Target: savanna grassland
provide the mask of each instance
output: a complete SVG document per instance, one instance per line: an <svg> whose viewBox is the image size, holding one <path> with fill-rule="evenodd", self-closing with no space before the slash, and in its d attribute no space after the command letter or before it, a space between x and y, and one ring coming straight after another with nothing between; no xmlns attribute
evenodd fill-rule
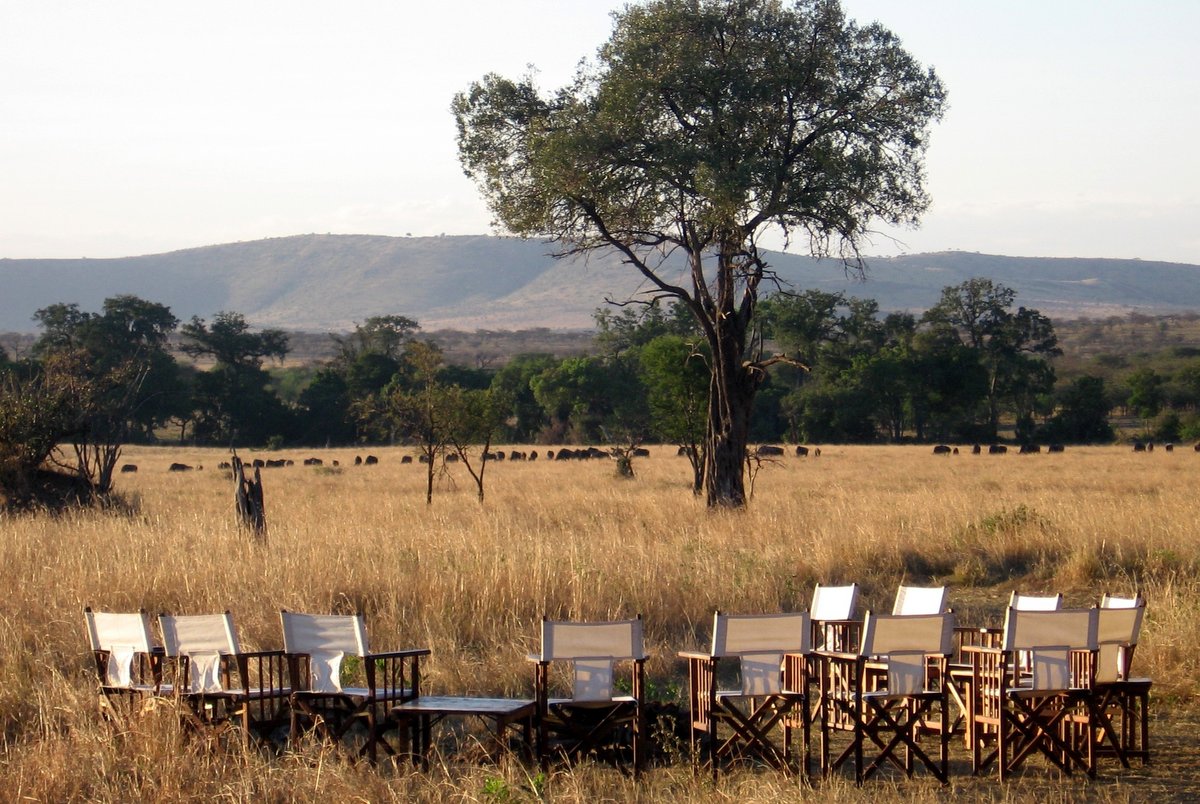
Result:
<svg viewBox="0 0 1200 804"><path fill-rule="evenodd" d="M235 525L231 482L216 466L227 454L218 450L128 448L124 459L140 467L117 481L130 511L0 517L0 717L3 723L0 786L9 800L529 800L541 795L554 800L940 800L949 794L989 800L1186 799L1200 798L1200 494L1200 455L1191 450L1134 454L1125 447L1076 448L1061 454L932 456L927 447L826 447L819 458L786 457L759 469L749 510L713 514L689 493L687 462L665 447L635 462L636 480L616 479L611 461L488 463L484 505L461 465L440 478L432 506L424 505L424 466L400 464L401 449L376 450L379 466L353 466L353 450L272 453L297 465L264 471L269 542L256 545ZM1095 782L1063 778L1034 762L1015 783L971 778L961 743L953 743L950 792L924 778L871 780L861 791L842 779L807 785L767 770L737 770L714 785L705 773L695 778L682 752L648 770L637 783L608 766L557 768L544 780L515 759L483 764L445 754L426 773L386 764L375 770L313 745L275 757L188 739L168 711L149 715L119 734L99 717L81 608L187 613L232 610L247 648L281 647L278 611L365 612L374 649L429 647L424 692L529 697L533 682L525 655L536 649L539 618L609 618L644 615L651 697L679 700L687 679L675 652L703 646L714 610L765 612L806 609L815 583L859 582L867 609L888 610L898 582L946 583L961 624L997 624L1010 590L1065 593L1068 605L1090 605L1103 592L1143 591L1150 604L1136 665L1154 679L1153 764L1124 771L1108 761ZM205 466L201 472L167 473L174 461ZM299 465L310 454L324 459L323 468Z"/></svg>

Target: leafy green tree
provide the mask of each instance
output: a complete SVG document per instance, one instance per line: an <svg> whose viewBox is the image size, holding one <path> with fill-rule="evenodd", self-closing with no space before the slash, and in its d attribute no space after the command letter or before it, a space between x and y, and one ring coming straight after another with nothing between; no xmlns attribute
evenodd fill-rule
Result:
<svg viewBox="0 0 1200 804"><path fill-rule="evenodd" d="M760 286L774 276L758 246L760 234L772 227L807 238L813 254L838 254L849 266L862 267L857 250L875 220L913 224L926 207L922 166L928 125L943 112L944 91L934 72L921 67L881 25L848 22L836 0L800 0L787 6L775 0L653 0L616 12L613 35L571 85L543 98L529 79L515 81L490 74L454 99L459 152L465 171L476 179L498 221L515 234L556 239L566 254L615 249L645 281L651 297L671 298L685 305L697 322L712 356L705 457L707 504L739 507L746 503L744 460L754 396L774 358L764 357L754 336Z"/></svg>
<svg viewBox="0 0 1200 804"><path fill-rule="evenodd" d="M338 353L335 361L347 367L365 354L374 354L397 360L403 355L404 346L421 329L417 321L400 315L369 316L362 324L356 325L354 331L347 335L333 335Z"/></svg>
<svg viewBox="0 0 1200 804"><path fill-rule="evenodd" d="M531 384L533 379L544 372L557 366L560 361L551 355L543 354L521 354L516 356L495 374L490 387L503 394L504 398L510 400L511 408L506 419L506 436L512 441L518 443L532 443L549 423L545 410L536 398Z"/></svg>
<svg viewBox="0 0 1200 804"><path fill-rule="evenodd" d="M636 366L632 361L619 359L611 360L592 356L568 358L533 378L530 383L534 396L549 418L569 440L581 443L610 441L605 431L619 429L622 433L646 431L649 426L644 387L637 375Z"/></svg>
<svg viewBox="0 0 1200 804"><path fill-rule="evenodd" d="M1051 321L1037 311L1021 307L1015 313L1010 310L1016 298L1016 291L985 278L973 278L959 285L944 288L940 300L923 315L923 321L932 327L955 333L963 344L975 351L987 375L987 438L995 438L998 428L1002 404L1008 400L1019 419L1032 415L1032 399L1053 387L1053 371L1047 361L1061 353Z"/></svg>
<svg viewBox="0 0 1200 804"><path fill-rule="evenodd" d="M59 356L58 366L74 365L79 372L81 394L75 403L79 422L70 440L75 454L75 471L102 497L112 489L113 473L124 443L134 436L153 438L153 430L184 409L185 395L177 364L166 350L168 336L179 322L166 306L128 295L106 298L101 313L87 313L74 304L57 304L38 310L34 316L44 330L32 350L44 359Z"/></svg>
<svg viewBox="0 0 1200 804"><path fill-rule="evenodd" d="M688 459L693 472L693 493L699 495L703 492L704 468L703 452L710 373L707 366L707 357L694 343L679 335L663 334L643 345L639 353L641 378L647 389L651 427L656 437L680 447Z"/></svg>
<svg viewBox="0 0 1200 804"><path fill-rule="evenodd" d="M466 389L455 384L447 388L442 400L450 415L448 426L448 443L476 483L478 499L482 505L485 497L484 479L492 442L501 429L512 402L496 389Z"/></svg>
<svg viewBox="0 0 1200 804"><path fill-rule="evenodd" d="M594 317L597 327L596 341L603 354L610 357L617 357L631 350L635 350L660 336L669 335L696 338L699 332L689 310L681 303L671 303L665 309L658 300L645 305L622 308L619 314L607 308L600 308L595 311Z"/></svg>
<svg viewBox="0 0 1200 804"><path fill-rule="evenodd" d="M1085 375L1075 379L1069 386L1058 395L1058 411L1047 424L1043 434L1048 440L1077 443L1105 443L1113 440L1114 432L1108 418L1111 405L1102 377Z"/></svg>
<svg viewBox="0 0 1200 804"><path fill-rule="evenodd" d="M195 418L194 435L201 440L264 444L271 438L292 432L293 416L269 387L272 378L261 366L265 358L282 360L289 351L288 336L281 330L269 329L253 332L241 313L219 312L210 324L197 316L180 328L184 339L179 349L194 358L215 360L215 365L210 370L198 373L195 378L194 397Z"/></svg>
<svg viewBox="0 0 1200 804"><path fill-rule="evenodd" d="M1133 372L1126 379L1126 384L1130 390L1128 403L1138 416L1144 419L1154 418L1161 411L1164 401L1163 384L1165 379L1153 369L1146 366Z"/></svg>

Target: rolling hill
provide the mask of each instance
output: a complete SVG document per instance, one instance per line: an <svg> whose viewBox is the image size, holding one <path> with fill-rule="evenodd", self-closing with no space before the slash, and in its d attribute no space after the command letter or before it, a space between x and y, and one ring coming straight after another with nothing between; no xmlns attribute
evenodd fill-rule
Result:
<svg viewBox="0 0 1200 804"><path fill-rule="evenodd" d="M129 293L168 305L179 318L208 317L221 310L241 312L252 324L312 332L348 330L369 316L396 313L416 318L424 329L590 329L593 311L607 299L628 300L642 289L639 277L614 254L556 260L546 243L494 236L408 238L350 235L301 235L118 259L0 259L0 331L32 332L32 313L52 303L76 302L85 310L98 310L105 297ZM1200 309L1200 266L1135 260L1021 258L962 252L945 252L870 259L866 281L846 277L839 262L773 252L768 259L783 281L798 289L815 288L877 299L882 309L920 311L935 303L943 287L983 275L1018 290L1018 303L1057 318L1100 317L1134 311L1152 315Z"/></svg>

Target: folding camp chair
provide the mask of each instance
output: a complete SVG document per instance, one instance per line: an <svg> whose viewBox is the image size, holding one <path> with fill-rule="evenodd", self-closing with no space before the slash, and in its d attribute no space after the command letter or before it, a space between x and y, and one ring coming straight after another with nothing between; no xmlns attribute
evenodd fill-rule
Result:
<svg viewBox="0 0 1200 804"><path fill-rule="evenodd" d="M970 717L972 721L972 768L977 774L996 761L1001 781L1006 779L1037 751L1067 775L1080 768L1093 777L1095 773L1094 740L1071 740L1070 729L1104 728L1104 720L1096 720L1093 679L1097 650L1098 609L1062 609L1055 611L1032 611L1008 608L1001 648L966 647L972 661ZM1029 670L1023 670L1016 659L1020 651L1029 656ZM984 754L985 742L996 744L991 753Z"/></svg>
<svg viewBox="0 0 1200 804"><path fill-rule="evenodd" d="M544 769L552 752L557 752L568 758L591 754L618 760L628 745L635 775L639 772L643 760L645 729L643 706L645 655L641 616L635 619L609 622L570 622L543 620L541 632L541 653L528 657L535 665L535 693L538 715L538 751ZM552 686L551 671L555 663L569 663L571 693L569 697L551 697ZM616 662L629 662L629 695L617 695L614 687Z"/></svg>
<svg viewBox="0 0 1200 804"><path fill-rule="evenodd" d="M1132 676L1131 667L1145 613L1145 602L1140 594L1132 598L1116 597L1105 594L1102 598L1098 618L1098 654L1094 682L1097 698L1095 715L1104 719L1109 725L1109 730L1099 729L1093 732L1100 741L1096 751L1102 755L1115 755L1126 768L1130 758L1140 758L1144 765L1150 761L1148 706L1152 679Z"/></svg>
<svg viewBox="0 0 1200 804"><path fill-rule="evenodd" d="M859 590L857 583L844 586L822 586L819 582L814 590L810 612L813 633L812 644L815 649L838 651L852 651L858 646L861 622L856 619Z"/></svg>
<svg viewBox="0 0 1200 804"><path fill-rule="evenodd" d="M946 586L922 587L900 585L897 590L892 613L898 615L912 615L935 614L944 613L947 609L947 590Z"/></svg>
<svg viewBox="0 0 1200 804"><path fill-rule="evenodd" d="M1024 595L1013 591L1010 596L1009 608L1024 611L1054 611L1062 608L1063 598L1061 593L1046 596Z"/></svg>
<svg viewBox="0 0 1200 804"><path fill-rule="evenodd" d="M239 726L244 742L255 740L261 745L271 745L271 732L289 722L285 704L291 691L286 684L286 660L283 650L247 652L241 650L231 613L209 615L159 615L165 654L175 667L175 688L186 722L199 730L219 733L233 726Z"/></svg>
<svg viewBox="0 0 1200 804"><path fill-rule="evenodd" d="M412 649L382 653L370 652L362 615L314 615L282 611L281 616L290 680L291 738L296 741L305 728L335 742L349 737L352 727L359 723L365 725L365 737L358 753L375 763L379 746L391 755L396 753L385 739L385 733L397 725L386 716L387 706L418 698L420 678L420 658L430 654L429 649ZM357 657L358 661L348 662L345 657Z"/></svg>
<svg viewBox="0 0 1200 804"><path fill-rule="evenodd" d="M701 741L715 779L722 762L738 756L756 759L779 770L790 771L793 727L802 727L804 770L809 770L809 729L806 663L810 647L810 623L808 613L733 615L717 612L714 617L711 653L681 652L689 666L689 691L692 753L699 757L698 745ZM737 689L719 689L718 671L722 658L736 659L740 683ZM779 726L783 731L782 750L772 740L772 732ZM731 733L721 741L718 727L724 722ZM784 673L784 654L791 654L787 679Z"/></svg>
<svg viewBox="0 0 1200 804"><path fill-rule="evenodd" d="M867 615L864 621L861 644L856 653L814 652L822 698L826 705L821 707L821 763L824 774L833 773L853 757L856 783L860 784L889 762L911 777L917 760L945 785L948 781L948 697L945 683L946 665L953 650L954 618L952 611L928 615ZM923 723L938 718L936 757L930 755L917 740ZM834 731L849 731L850 743L834 758L831 747ZM879 752L866 764L865 749L873 745ZM896 755L903 747L903 756Z"/></svg>
<svg viewBox="0 0 1200 804"><path fill-rule="evenodd" d="M173 694L170 685L163 685L162 661L163 651L155 644L151 635L149 621L144 611L129 613L97 612L88 607L84 611L90 647L93 653L100 686L100 703L104 715L119 721L139 711L152 699Z"/></svg>

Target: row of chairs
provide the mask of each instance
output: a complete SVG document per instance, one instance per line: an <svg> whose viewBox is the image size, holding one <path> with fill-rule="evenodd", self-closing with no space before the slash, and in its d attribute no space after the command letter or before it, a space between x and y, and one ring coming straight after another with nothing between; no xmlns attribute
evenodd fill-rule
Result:
<svg viewBox="0 0 1200 804"><path fill-rule="evenodd" d="M811 772L810 733L818 727L821 772L832 773L852 759L859 783L889 763L911 776L918 761L944 784L948 778L948 748L952 735L962 733L978 774L997 761L1003 779L1038 751L1067 773L1078 767L1094 775L1097 757L1109 752L1127 766L1131 756L1149 757L1147 719L1149 680L1131 678L1129 671L1145 605L1141 598L1104 598L1099 609L1062 610L1062 598L1036 599L1013 596L1001 629L957 628L943 587L900 587L891 614L857 617L858 586L816 587L809 612L764 615L715 613L710 651L680 653L688 666L692 756L711 766L714 777L731 762L748 759L787 771ZM362 616L282 613L283 651L242 652L230 615L160 616L161 645L154 643L145 614L86 611L105 707L115 715L135 709L150 697L175 697L190 724L219 730L238 725L245 741L271 742L315 732L336 742L355 737L358 753L374 761L379 751L403 752L410 738L401 721L388 716L391 707L420 697L422 649L371 653ZM534 676L538 752L544 766L552 755L590 754L630 760L636 774L646 756L644 647L641 619L586 623L543 620ZM566 665L565 685L556 688L555 662ZM839 735L850 737L835 755ZM797 736L802 760L793 758ZM863 752L878 749L869 762Z"/></svg>

